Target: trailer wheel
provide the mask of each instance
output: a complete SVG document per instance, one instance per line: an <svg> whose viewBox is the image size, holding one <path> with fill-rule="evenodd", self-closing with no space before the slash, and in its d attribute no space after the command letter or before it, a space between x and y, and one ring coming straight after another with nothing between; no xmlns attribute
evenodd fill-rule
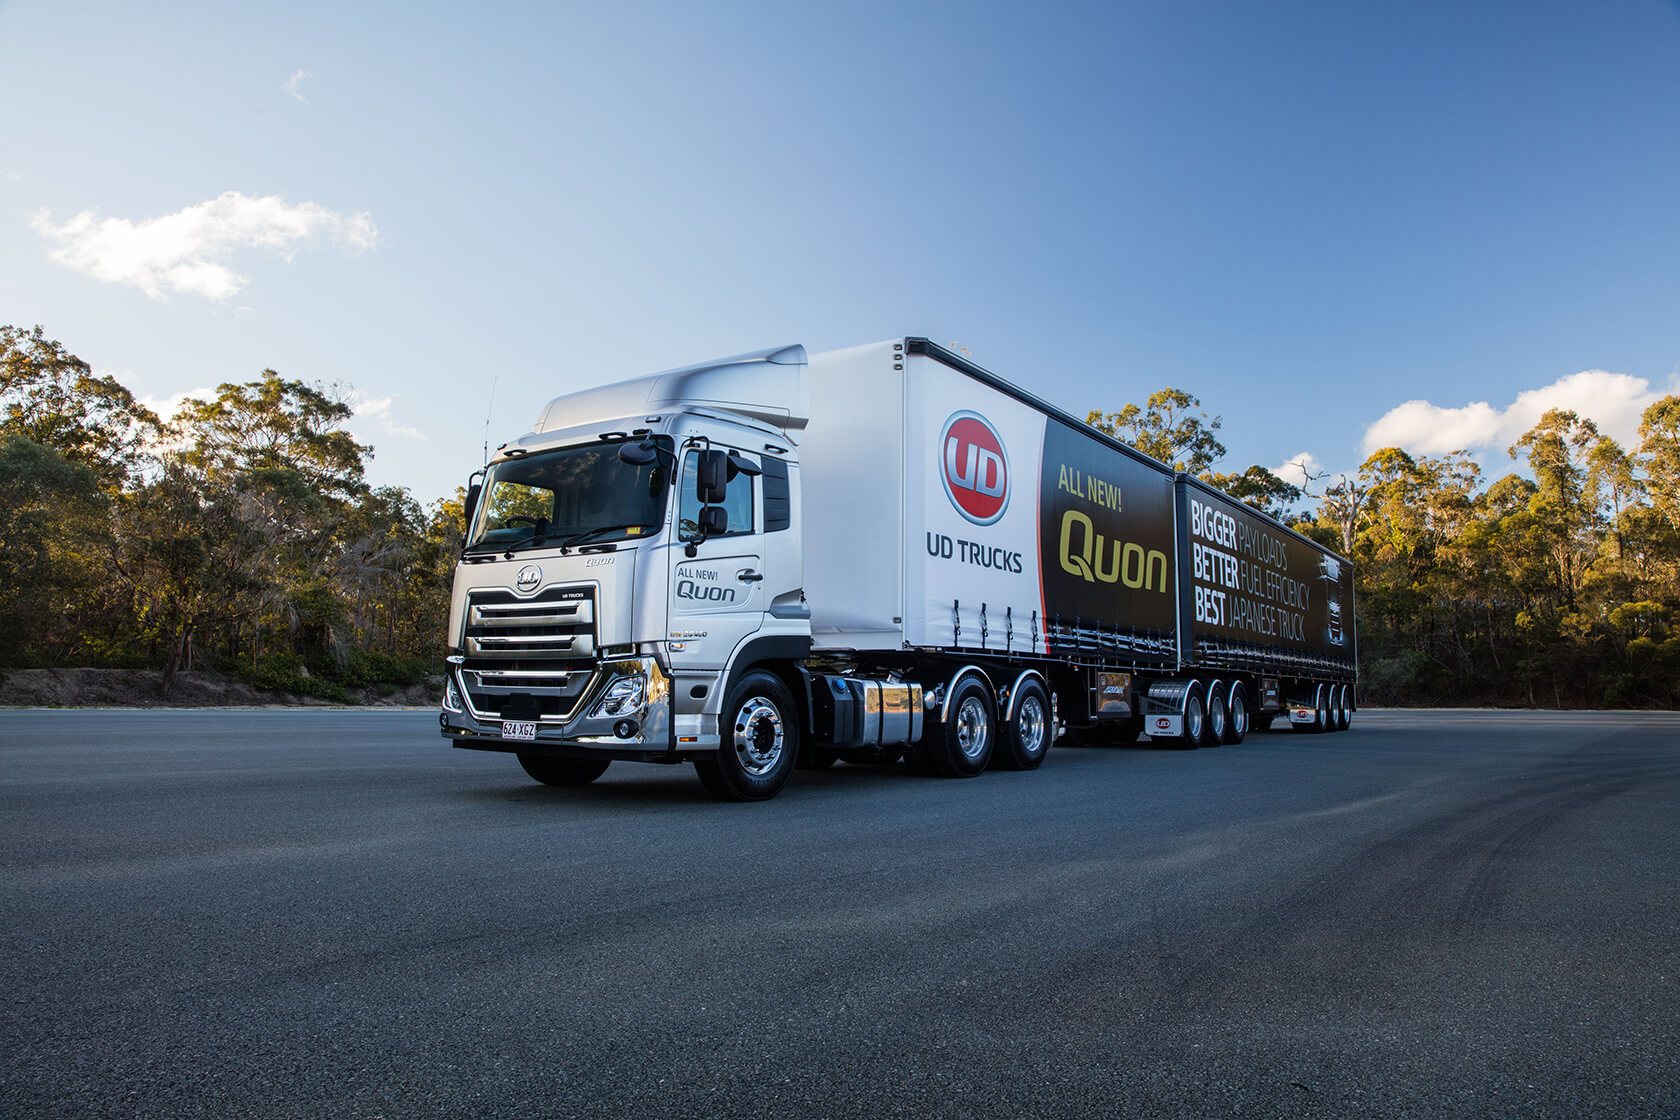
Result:
<svg viewBox="0 0 1680 1120"><path fill-rule="evenodd" d="M1203 746L1218 746L1227 741L1229 722L1229 714L1227 688L1223 681L1215 681L1209 688L1207 695L1207 727L1205 732Z"/></svg>
<svg viewBox="0 0 1680 1120"><path fill-rule="evenodd" d="M1249 730L1250 720L1246 698L1246 691L1241 681L1233 681L1229 687L1227 702L1229 713L1225 729L1224 742L1235 745L1241 743Z"/></svg>
<svg viewBox="0 0 1680 1120"><path fill-rule="evenodd" d="M719 726L721 743L716 753L694 760L699 779L713 795L723 800L746 801L765 800L775 796L785 784L796 763L798 752L798 730L792 698L782 680L763 670L747 672L732 689L722 709Z"/></svg>
<svg viewBox="0 0 1680 1120"><path fill-rule="evenodd" d="M589 784L601 776L609 768L610 760L581 760L556 758L520 752L517 757L522 767L530 777L543 784L554 786L580 786Z"/></svg>
<svg viewBox="0 0 1680 1120"><path fill-rule="evenodd" d="M1351 725L1351 714L1349 696L1350 688L1347 684L1337 686L1335 693L1335 701L1333 713L1335 720L1335 730L1340 731L1346 731Z"/></svg>
<svg viewBox="0 0 1680 1120"><path fill-rule="evenodd" d="M1183 712L1182 733L1179 737L1159 740L1161 745L1169 748L1192 750L1204 745L1208 731L1207 709L1201 685L1193 682L1189 687L1183 702Z"/></svg>
<svg viewBox="0 0 1680 1120"><path fill-rule="evenodd" d="M993 755L993 763L1001 769L1020 770L1035 770L1043 761L1049 748L1054 731L1051 721L1051 705L1044 687L1035 680L1023 680L1013 698L1015 716L1004 722L1000 745Z"/></svg>
<svg viewBox="0 0 1680 1120"><path fill-rule="evenodd" d="M991 691L980 677L969 675L956 686L946 705L946 715L936 735L924 742L923 756L933 772L943 777L973 777L985 769L993 752L997 715Z"/></svg>
<svg viewBox="0 0 1680 1120"><path fill-rule="evenodd" d="M1314 724L1312 725L1315 733L1325 733L1335 729L1334 718L1332 712L1331 687L1326 685L1321 685L1318 690Z"/></svg>

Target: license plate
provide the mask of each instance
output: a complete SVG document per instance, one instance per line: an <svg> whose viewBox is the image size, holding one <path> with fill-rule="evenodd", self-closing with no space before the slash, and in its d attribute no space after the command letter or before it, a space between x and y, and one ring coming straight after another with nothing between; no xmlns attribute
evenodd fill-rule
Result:
<svg viewBox="0 0 1680 1120"><path fill-rule="evenodd" d="M510 740L521 740L530 741L536 739L536 722L502 721L502 738Z"/></svg>

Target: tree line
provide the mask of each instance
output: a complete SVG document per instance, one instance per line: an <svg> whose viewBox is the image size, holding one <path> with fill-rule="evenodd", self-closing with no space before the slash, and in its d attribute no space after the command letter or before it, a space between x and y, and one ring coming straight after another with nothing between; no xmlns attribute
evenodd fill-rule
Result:
<svg viewBox="0 0 1680 1120"><path fill-rule="evenodd" d="M287 379L270 369L251 382L221 384L211 399L188 399L167 422L37 328L0 327L0 665L161 668L166 695L178 670L207 666L270 688L341 699L349 688L418 682L438 661L448 608L448 586L463 527L460 497L422 507L404 487L369 487L364 472L372 451L341 428L352 414L344 391Z"/></svg>
<svg viewBox="0 0 1680 1120"><path fill-rule="evenodd" d="M161 668L166 688L180 669L206 666L272 688L341 699L352 686L411 683L440 664L453 570L464 529L461 494L423 506L403 487L369 487L364 470L373 450L346 432L348 391L287 379L269 369L250 382L221 384L212 399L190 399L166 422L42 331L0 326L0 666L103 666ZM1509 449L1528 469L1489 482L1466 451L1432 457L1381 448L1349 476L1309 476L1299 488L1258 464L1238 473L1218 473L1220 424L1191 394L1170 387L1114 412L1092 411L1088 423L1195 475L1355 560L1361 692L1367 701L1395 704L1487 704L1537 706L1676 706L1680 698L1680 397L1667 396L1644 410L1637 447L1625 448L1575 412L1549 411Z"/></svg>
<svg viewBox="0 0 1680 1120"><path fill-rule="evenodd" d="M1211 468L1226 453L1216 434L1220 427L1187 392L1168 388L1117 412L1091 412L1087 421L1161 460L1197 475L1354 561L1361 696L1370 702L1396 704L1555 707L1675 707L1680 703L1680 396L1666 395L1643 410L1636 447L1627 448L1572 410L1549 410L1507 450L1528 469L1489 480L1467 451L1417 457L1396 446L1376 450L1351 475L1307 475L1304 487L1293 486L1262 466L1224 475Z"/></svg>

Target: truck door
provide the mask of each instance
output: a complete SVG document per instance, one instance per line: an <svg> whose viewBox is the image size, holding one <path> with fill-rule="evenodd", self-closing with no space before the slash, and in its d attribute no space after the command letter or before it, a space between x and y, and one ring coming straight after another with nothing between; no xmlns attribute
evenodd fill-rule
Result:
<svg viewBox="0 0 1680 1120"><path fill-rule="evenodd" d="M690 448L684 454L680 479L677 543L672 549L670 638L684 642L683 654L672 659L689 669L722 669L734 648L761 627L766 601L761 549L762 503L759 477L741 473L728 481L722 506L727 518L725 531L700 539L699 449Z"/></svg>

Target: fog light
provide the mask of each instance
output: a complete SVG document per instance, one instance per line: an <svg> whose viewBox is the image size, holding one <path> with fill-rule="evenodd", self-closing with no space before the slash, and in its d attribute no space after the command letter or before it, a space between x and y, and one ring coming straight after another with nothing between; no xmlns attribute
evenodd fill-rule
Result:
<svg viewBox="0 0 1680 1120"><path fill-rule="evenodd" d="M614 734L621 739L631 739L638 733L638 724L635 720L624 719L616 722L614 726Z"/></svg>

